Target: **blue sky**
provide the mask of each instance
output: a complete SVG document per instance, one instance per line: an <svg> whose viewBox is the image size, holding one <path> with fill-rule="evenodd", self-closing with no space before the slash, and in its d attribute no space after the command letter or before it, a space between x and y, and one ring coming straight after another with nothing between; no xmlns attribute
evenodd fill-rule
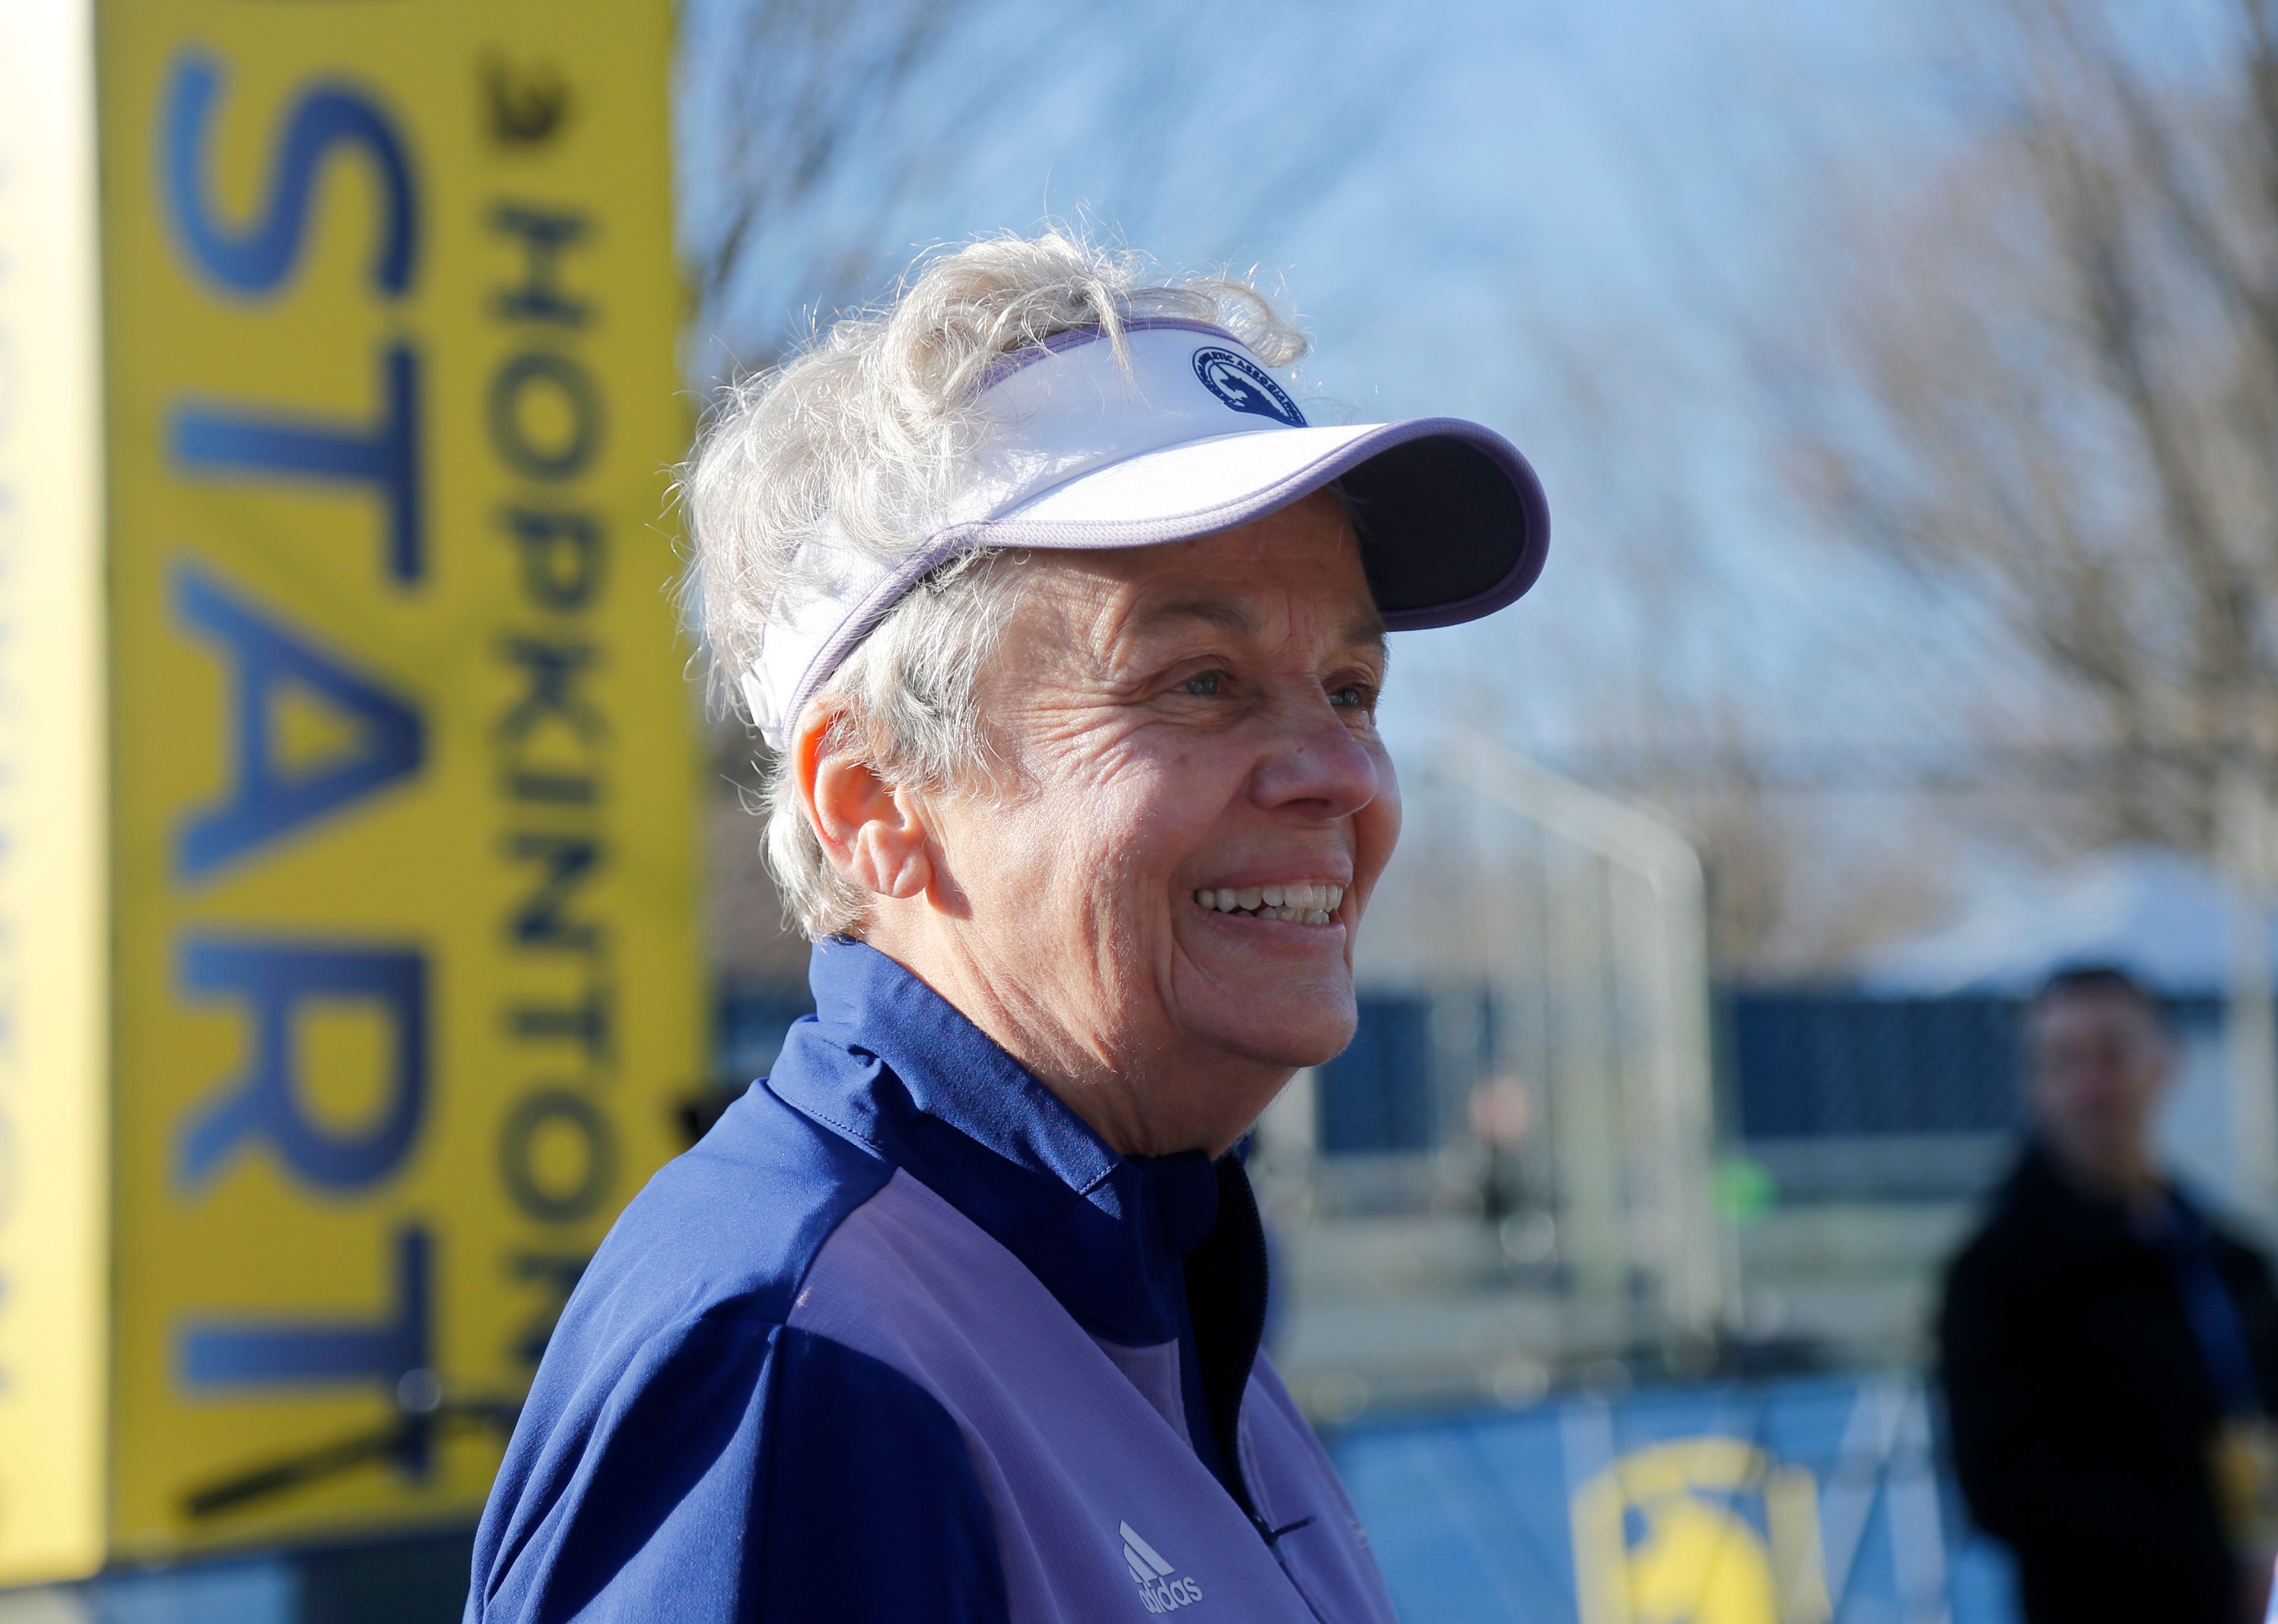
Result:
<svg viewBox="0 0 2278 1624"><path fill-rule="evenodd" d="M1553 563L1533 596L1487 623L1400 638L1386 723L1396 751L1416 760L1450 720L1484 723L1554 763L1697 731L1704 714L1772 746L1918 749L1968 711L1984 648L1915 582L1815 535L1786 499L1735 330L1778 324L1811 275L1812 238L1832 193L1922 173L1968 121L1939 64L1938 8L1894 0L1655 0L1372 6L1344 0L1175 0L1116 9L975 0L904 96L860 122L818 190L766 226L745 278L691 351L699 375L739 346L791 329L824 267L852 242L898 265L922 247L1051 217L1080 219L1174 266L1251 265L1285 286L1318 339L1299 377L1315 416L1470 415L1508 432L1537 462L1553 501ZM692 237L700 235L717 148L707 102L729 0L690 0L682 190ZM1904 821L1906 808L1846 795L1807 809L1821 820Z"/></svg>

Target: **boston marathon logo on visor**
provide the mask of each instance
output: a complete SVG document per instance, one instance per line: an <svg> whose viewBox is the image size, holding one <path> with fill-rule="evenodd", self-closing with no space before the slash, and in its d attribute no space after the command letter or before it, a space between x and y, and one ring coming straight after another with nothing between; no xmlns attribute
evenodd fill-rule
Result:
<svg viewBox="0 0 2278 1624"><path fill-rule="evenodd" d="M1270 418L1292 427L1307 427L1306 420L1290 396L1263 369L1243 356L1223 347L1207 347L1196 350L1191 359L1195 373L1204 385L1232 410Z"/></svg>

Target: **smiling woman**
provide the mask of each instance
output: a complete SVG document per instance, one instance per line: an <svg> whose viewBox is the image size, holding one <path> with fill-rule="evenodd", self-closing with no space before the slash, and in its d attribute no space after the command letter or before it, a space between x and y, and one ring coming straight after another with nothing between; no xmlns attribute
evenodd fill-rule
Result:
<svg viewBox="0 0 2278 1624"><path fill-rule="evenodd" d="M1223 1155L1298 1068L1331 1058L1354 1030L1350 936L1398 831L1398 792L1373 721L1385 647L1353 532L1341 505L1317 493L1232 531L1160 547L1037 553L1021 564L1024 591L975 693L998 782L902 802L820 706L798 736L791 774L829 860L866 892L869 944L911 969L1028 1069L1116 1151ZM1337 911L1311 904L1334 888ZM1249 911L1220 911L1220 894Z"/></svg>
<svg viewBox="0 0 2278 1624"><path fill-rule="evenodd" d="M1540 571L1548 526L1533 472L1499 436L1456 419L1315 429L1271 370L1303 352L1296 328L1241 283L1145 283L1139 262L1051 235L976 243L923 264L889 309L837 323L805 354L728 394L686 474L698 585L723 682L773 748L766 842L784 896L812 938L818 1018L794 1027L776 1067L627 1210L562 1316L482 1524L469 1619L1100 1620L1142 1609L1287 1624L1390 1620L1384 1589L1326 1460L1258 1348L1265 1289L1263 1237L1235 1144L1297 1069L1331 1058L1354 1031L1352 940L1399 831L1399 792L1374 720L1388 631L1476 618L1516 599Z"/></svg>

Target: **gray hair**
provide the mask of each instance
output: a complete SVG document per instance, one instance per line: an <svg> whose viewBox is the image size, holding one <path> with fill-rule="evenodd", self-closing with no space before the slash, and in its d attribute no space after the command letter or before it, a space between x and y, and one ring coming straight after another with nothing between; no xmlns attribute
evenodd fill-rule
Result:
<svg viewBox="0 0 2278 1624"><path fill-rule="evenodd" d="M790 622L823 585L800 550L824 531L882 561L899 560L927 543L929 521L986 430L974 400L995 361L1073 329L1102 328L1121 360L1127 319L1179 316L1227 327L1267 366L1288 366L1308 347L1296 323L1250 282L1228 275L1157 278L1144 258L1054 230L1035 237L992 236L920 261L887 302L837 319L777 366L723 388L680 477L693 551L689 579L712 655L715 692L741 710L739 676L754 664L767 628ZM832 744L858 750L888 782L917 790L961 788L986 779L996 761L975 705L975 686L1016 604L1021 572L1002 554L975 553L949 560L904 597L811 700L832 708ZM788 913L811 940L860 932L868 899L829 863L784 757L764 767L764 852Z"/></svg>

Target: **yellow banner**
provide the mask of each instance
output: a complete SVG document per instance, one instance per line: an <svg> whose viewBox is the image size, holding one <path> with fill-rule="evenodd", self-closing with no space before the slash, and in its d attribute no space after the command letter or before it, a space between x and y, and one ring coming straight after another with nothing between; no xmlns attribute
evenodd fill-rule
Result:
<svg viewBox="0 0 2278 1624"><path fill-rule="evenodd" d="M680 304L670 248L667 0L395 0L385 4L103 0L99 46L110 517L117 1050L111 1538L123 1558L472 1516L557 1308L615 1211L671 1148L669 1103L699 1075L699 985L692 917L695 751L657 517L686 429L673 365Z"/></svg>
<svg viewBox="0 0 2278 1624"><path fill-rule="evenodd" d="M102 565L99 488L92 20L85 0L0 0L0 1584L89 1571L103 1552L105 1143L101 659Z"/></svg>

